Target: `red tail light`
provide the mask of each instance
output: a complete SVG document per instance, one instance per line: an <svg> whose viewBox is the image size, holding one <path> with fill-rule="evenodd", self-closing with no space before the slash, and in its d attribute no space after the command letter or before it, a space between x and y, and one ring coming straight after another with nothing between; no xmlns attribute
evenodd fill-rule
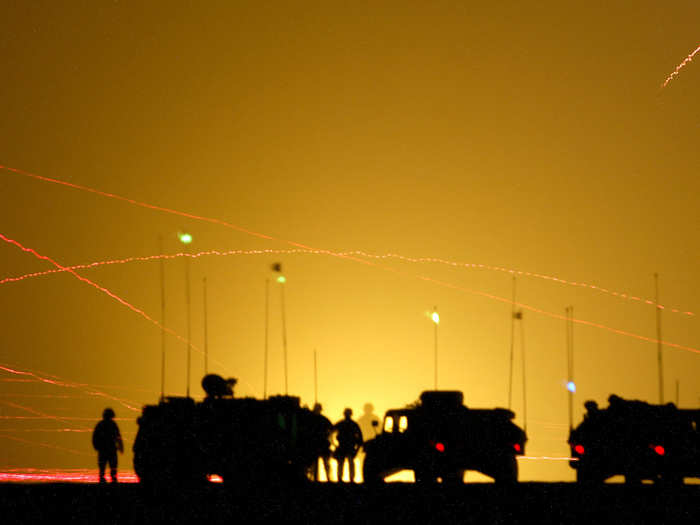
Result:
<svg viewBox="0 0 700 525"><path fill-rule="evenodd" d="M664 447L660 445L652 446L652 447L655 453L661 456L665 455L665 449Z"/></svg>
<svg viewBox="0 0 700 525"><path fill-rule="evenodd" d="M444 452L446 447L445 446L443 443L439 442L435 444L435 449L439 452Z"/></svg>
<svg viewBox="0 0 700 525"><path fill-rule="evenodd" d="M520 444L517 443L513 445L514 450L517 452L521 452L522 448Z"/></svg>
<svg viewBox="0 0 700 525"><path fill-rule="evenodd" d="M574 450L577 454L582 455L584 454L585 450L584 446L580 444L576 444L578 445L575 445Z"/></svg>

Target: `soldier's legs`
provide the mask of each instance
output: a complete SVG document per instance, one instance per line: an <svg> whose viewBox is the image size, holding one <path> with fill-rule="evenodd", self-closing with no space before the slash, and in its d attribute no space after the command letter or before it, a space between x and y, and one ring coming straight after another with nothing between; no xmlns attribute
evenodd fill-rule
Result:
<svg viewBox="0 0 700 525"><path fill-rule="evenodd" d="M331 481L330 478L330 455L325 455L323 456L322 457L323 464L325 471L326 479L329 483Z"/></svg>
<svg viewBox="0 0 700 525"><path fill-rule="evenodd" d="M111 455L108 457L108 461L110 466L110 471L111 481L114 483L118 482L117 481L117 467L118 463L116 450L115 453Z"/></svg>
<svg viewBox="0 0 700 525"><path fill-rule="evenodd" d="M349 453L348 448L345 447L341 448L337 448L334 455L338 463L337 478L337 482L344 482L343 477L345 462L349 457Z"/></svg>
<svg viewBox="0 0 700 525"><path fill-rule="evenodd" d="M348 456L347 461L348 459L349 471L349 481L350 483L354 483L355 475L355 466L354 457L352 456Z"/></svg>
<svg viewBox="0 0 700 525"><path fill-rule="evenodd" d="M349 481L351 484L354 480L355 471L354 458L350 455L343 455L339 458L338 473L337 477L339 482L342 481L344 482L343 477L345 462L348 461L348 467Z"/></svg>
<svg viewBox="0 0 700 525"><path fill-rule="evenodd" d="M104 483L105 481L105 469L107 461L107 459L105 455L99 452L98 456L98 460L99 478L100 483Z"/></svg>
<svg viewBox="0 0 700 525"><path fill-rule="evenodd" d="M334 458L336 461L337 466L336 471L335 482L337 483L342 481L342 476L344 465L344 459L343 457L338 455L334 455Z"/></svg>

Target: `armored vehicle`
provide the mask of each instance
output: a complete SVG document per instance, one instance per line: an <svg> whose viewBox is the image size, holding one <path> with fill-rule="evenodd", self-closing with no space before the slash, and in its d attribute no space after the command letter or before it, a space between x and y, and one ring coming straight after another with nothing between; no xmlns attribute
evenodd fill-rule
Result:
<svg viewBox="0 0 700 525"><path fill-rule="evenodd" d="M587 411L582 422L575 428L571 430L568 442L571 448L570 466L576 470L577 482L597 485L613 475L623 475L627 483L639 483L644 480L670 484L681 484L684 477L700 477L700 410L678 409L674 404L656 405L634 400L625 400L615 395L610 395L608 409L599 409L597 403L590 401L584 403Z"/></svg>
<svg viewBox="0 0 700 525"><path fill-rule="evenodd" d="M419 401L402 409L392 409L386 412L381 433L364 444L365 454L363 472L365 483L379 483L387 476L402 470L413 470L416 482L434 482L441 480L446 483L461 483L465 470L475 470L493 478L498 483L517 483L518 471L516 456L523 454L526 438L525 432L513 423L514 413L506 409L472 409L463 405L463 393L458 391L426 391L421 394Z"/></svg>
<svg viewBox="0 0 700 525"><path fill-rule="evenodd" d="M139 429L133 446L135 471L142 483L163 486L204 482L212 475L219 475L226 484L254 486L260 484L297 482L306 478L307 472L314 464L323 448L328 446L328 438L317 415L300 405L299 398L291 396L276 396L263 400L252 398L234 398L232 388L236 380L225 380L218 376L208 375L201 381L208 395L199 402L187 397L166 397L156 405L145 406L138 420Z"/></svg>

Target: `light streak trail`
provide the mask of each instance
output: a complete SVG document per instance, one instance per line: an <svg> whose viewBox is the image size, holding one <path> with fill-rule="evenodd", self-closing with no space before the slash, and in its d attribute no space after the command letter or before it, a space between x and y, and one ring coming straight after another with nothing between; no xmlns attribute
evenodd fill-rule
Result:
<svg viewBox="0 0 700 525"><path fill-rule="evenodd" d="M21 469L17 468L0 471L0 482L60 483L68 482L83 483L99 483L97 469ZM120 470L118 474L119 483L138 483L138 478L133 471L122 471Z"/></svg>
<svg viewBox="0 0 700 525"><path fill-rule="evenodd" d="M49 433L87 433L92 432L92 429L73 429L69 428L55 429L32 429L10 428L4 428L0 430L0 432L10 433L9 432L15 433L19 432L32 433L36 432Z"/></svg>
<svg viewBox="0 0 700 525"><path fill-rule="evenodd" d="M229 250L225 251L211 250L194 253L181 252L174 254L162 254L158 255L130 257L121 259L101 261L78 265L68 266L64 269L58 269L48 270L26 274L16 277L10 277L0 280L0 284L18 282L26 279L60 273L72 270L88 269L106 265L124 264L134 262L146 262L160 260L166 260L184 257L197 258L210 255L219 256L244 255L268 255L272 254L276 255L287 254L324 254L324 250L312 250L300 249L282 250L266 249L264 250Z"/></svg>
<svg viewBox="0 0 700 525"><path fill-rule="evenodd" d="M96 385L84 383L77 383L58 378L57 376L53 375L54 380L47 377L50 375L43 372L24 370L19 370L17 366L4 363L0 363L0 370L17 375L24 375L32 377L34 379L18 379L0 378L0 381L7 381L29 383L43 383L68 388L76 389L91 397L100 397L114 401L127 408L133 411L139 412L142 410L131 405L136 404L141 404L141 401L135 401L114 396L98 390L97 387L104 388L130 390L134 390L152 394L157 394L157 392L150 389L146 389L137 387L124 387L117 385ZM251 393L256 391L247 381L241 382L248 387ZM47 397L59 397L50 394L46 394ZM0 394L10 396L13 394ZM122 419L114 418L118 421Z"/></svg>
<svg viewBox="0 0 700 525"><path fill-rule="evenodd" d="M662 85L662 89L666 87L674 77L678 75L681 69L687 65L700 50L700 44L696 49L687 56L675 69L665 80Z"/></svg>
<svg viewBox="0 0 700 525"><path fill-rule="evenodd" d="M92 433L93 429L60 428L50 429L46 428L4 428L0 429L0 433ZM122 437L134 437L137 432L121 432Z"/></svg>
<svg viewBox="0 0 700 525"><path fill-rule="evenodd" d="M4 392L0 393L0 398L21 398L36 399L59 400L71 399L84 400L87 398L102 397L107 397L118 402L123 406L140 404L140 401L132 400L110 396L105 393L85 390L82 394L49 394ZM35 384L42 383L38 380L24 380L24 382ZM72 385L54 385L69 388L82 388L79 386L73 386ZM0 379L0 381L9 381L6 379L4 380Z"/></svg>
<svg viewBox="0 0 700 525"><path fill-rule="evenodd" d="M82 451L80 451L47 443L32 441L20 438L14 436L10 436L5 434L0 431L0 439L7 439L18 442L35 446L57 450L70 453L76 455L93 457L93 454L89 454Z"/></svg>
<svg viewBox="0 0 700 525"><path fill-rule="evenodd" d="M22 382L36 382L36 381L59 386L72 387L83 386L76 384L71 384L50 379L31 372L22 371L9 368L9 365L4 366L0 365L0 370L6 371L6 372L18 375L25 375L31 377L35 379L25 379L27 380L18 379L15 381Z"/></svg>
<svg viewBox="0 0 700 525"><path fill-rule="evenodd" d="M0 420L44 420L48 418L51 419L55 419L50 416L0 416ZM63 420L70 421L87 421L94 422L100 418L93 417L86 417L69 416L60 418ZM124 421L133 422L133 420L128 418L114 418L114 421Z"/></svg>
<svg viewBox="0 0 700 525"><path fill-rule="evenodd" d="M73 188L130 203L137 206L219 225L260 238L281 242L303 249L316 250L315 248L299 243L274 237L249 230L222 220L197 215L150 204L92 188L42 176L18 169L0 165L0 169L4 169L20 175ZM356 257L352 257L328 250L323 251L329 255L351 260L382 269L400 275L412 277L453 289L459 290L515 305L553 318L565 320L564 316L519 303L515 303L508 299L483 292L476 291L420 275L414 275L388 267L378 265ZM576 323L606 330L617 334L686 350L700 354L700 350L678 344L657 340L604 325L578 319L571 319ZM100 290L100 286L57 263L52 263L57 267L72 272L78 279L88 282ZM143 313L141 314L158 326L162 326L157 321L153 320ZM0 238L20 246L16 241L11 241L0 234ZM141 311L132 306L137 313ZM33 250L22 248L26 251L33 251ZM46 257L38 256L42 258L50 260ZM178 339L185 340L178 335Z"/></svg>
<svg viewBox="0 0 700 525"><path fill-rule="evenodd" d="M60 428L50 429L46 428L4 428L0 429L0 433L71 433L92 433L93 429ZM136 436L136 432L120 432L123 438Z"/></svg>
<svg viewBox="0 0 700 525"><path fill-rule="evenodd" d="M40 382L73 388L89 388L94 389L101 388L137 391L150 394L157 394L158 392L152 389L133 386L81 383L77 383L69 380L63 379L58 376L41 371L25 369L19 371L16 365L5 363L0 363L0 370L19 375L27 375L31 377L27 379L13 378L0 378L0 381L8 382L29 383L35 383ZM95 392L84 390L88 394L94 396ZM118 400L118 398L113 399Z"/></svg>
<svg viewBox="0 0 700 525"><path fill-rule="evenodd" d="M100 388L119 390L135 391L155 395L159 393L158 391L148 388L138 387L134 386L106 384L74 383L82 387L95 389ZM4 378L0 378L0 382L17 383L36 383L41 381L38 379L26 379ZM40 396L53 397L72 397L68 395L31 394L17 394L15 395L33 396L42 397ZM13 394L0 393L0 395L11 395ZM80 397L82 396L76 395L75 397Z"/></svg>
<svg viewBox="0 0 700 525"><path fill-rule="evenodd" d="M578 461L578 458L569 457L547 456L516 456L518 460L535 460L558 461Z"/></svg>
<svg viewBox="0 0 700 525"><path fill-rule="evenodd" d="M116 402L128 409L136 412L140 412L140 409L133 406L123 399L108 394L100 391L86 390L84 385L77 383L71 383L63 381L58 381L47 378L34 372L19 370L12 368L7 365L0 364L0 370L16 375L32 377L36 381L52 385L68 388L78 389L93 397L102 397Z"/></svg>
<svg viewBox="0 0 700 525"><path fill-rule="evenodd" d="M25 398L32 398L55 399L84 399L88 394L39 394L17 393L12 393L4 392L0 393L0 397Z"/></svg>
<svg viewBox="0 0 700 525"><path fill-rule="evenodd" d="M62 423L68 423L67 419L57 416L50 415L32 408L17 404L17 403L6 401L0 401L0 403L10 407L25 411L40 417L40 418L53 420ZM88 430L85 426L83 429Z"/></svg>
<svg viewBox="0 0 700 525"><path fill-rule="evenodd" d="M90 280L80 275L74 270L64 266L47 256L40 254L33 249L24 246L16 240L8 238L4 234L0 233L0 239L19 248L23 251L31 254L39 259L48 261L60 270L65 271L71 274L79 280L94 287L141 316L162 330L188 345L192 349L203 355L204 353L200 348L181 336L173 330L163 325L159 322L149 316L142 310L133 305L109 290ZM213 358L212 361L221 366L224 365L219 361ZM253 390L249 383L243 381ZM128 407L135 410L133 407ZM122 400L120 403L124 404Z"/></svg>
<svg viewBox="0 0 700 525"><path fill-rule="evenodd" d="M478 263L465 263L430 257L421 257L417 258L404 256L399 254L371 254L360 251L354 251L352 252L345 252L357 256L380 259L394 258L405 262L418 263L435 263L457 267L481 269L506 273L513 275L525 276L552 281L570 286L581 287L590 289L621 298L640 302L676 313L680 313L690 316L696 315L690 311L682 311L676 308L668 308L649 299L645 299L625 293L613 291L599 286L582 282L572 281L548 275L502 267L482 264Z"/></svg>
<svg viewBox="0 0 700 525"><path fill-rule="evenodd" d="M8 238L4 234L0 233L0 239L19 248L23 251L32 254L38 259L45 260L62 270L68 272L81 281L92 286L128 308L153 324L186 344L191 348L201 354L204 352L195 345L181 336L173 330L161 324L161 323L147 315L144 311L136 307L119 296L87 278L83 277L73 270L67 267L61 265L49 257L38 253L33 249L24 246L16 240Z"/></svg>
<svg viewBox="0 0 700 525"><path fill-rule="evenodd" d="M327 255L337 255L342 254L350 258L357 256L379 258L397 258L410 262L434 262L456 266L465 266L488 269L523 275L535 276L577 286L584 286L622 297L642 301L639 297L622 294L583 283L572 282L557 278L499 267L468 263L458 263L441 259L431 258L410 258L394 254L374 255L359 251L345 252L331 252L327 250L309 249L295 250L233 250L226 252L214 250L196 253L183 253L130 258L111 261L96 262L76 267L61 267L57 270L38 273L43 274L67 271L77 275L74 268L82 268L93 267L106 264L115 264L147 260L156 260L161 258L190 257L196 258L207 255L251 254L286 253L304 254L309 253ZM427 281L440 286L462 291L510 304L547 316L563 320L567 320L564 316L522 303L513 303L510 299L456 285L421 275L411 274L397 269L374 265L380 268L397 274ZM658 344L658 340L611 327L603 324L579 319L572 319L576 323L605 330L621 335ZM696 353L700 353L699 349L665 341L660 342L665 345ZM667 308L648 299L643 302L662 309ZM675 308L670 311L693 316L693 312L681 312ZM158 326L162 326L150 317L146 317ZM179 339L186 342L184 338L177 335ZM5 237L0 233L0 239ZM200 349L193 347L201 353Z"/></svg>
<svg viewBox="0 0 700 525"><path fill-rule="evenodd" d="M100 266L173 259L183 257L189 257L194 259L206 256L265 255L294 255L305 254L356 257L362 257L381 260L396 259L402 262L415 263L432 263L455 267L494 271L552 281L561 284L589 289L623 299L639 302L675 313L683 314L687 316L695 316L695 313L665 306L654 301L625 293L615 291L589 283L573 281L554 276L486 264L461 262L431 257L410 257L394 253L374 254L358 250L351 251L335 252L319 249L264 249L242 250L210 250L193 253L181 252L173 254L165 254L146 256L140 256L111 260L100 261L84 264L69 266L64 269L56 269L30 273L15 277L8 277L0 280L0 285L8 283L18 282L26 279L60 273L71 270L92 269Z"/></svg>
<svg viewBox="0 0 700 525"><path fill-rule="evenodd" d="M247 229L220 219L197 215L192 213L185 212L147 203L115 194L102 191L97 189L60 180L42 176L19 169L0 165L0 169L4 169L23 176L33 178L45 182L49 182L96 194L102 196L126 202L136 206L205 222L216 224L252 236L267 240L282 242L299 248L313 250L315 248L294 241L278 238L258 232ZM328 254L338 257L351 259L361 263L373 266L371 263L362 260L340 255L328 250Z"/></svg>
<svg viewBox="0 0 700 525"><path fill-rule="evenodd" d="M492 299L501 302L509 304L553 318L566 321L568 319L563 315L551 312L519 302L515 302L506 298L456 285L424 276L416 275L417 278L449 288L470 293ZM570 318L569 321L586 326L602 329L610 332L648 342L655 343L660 343L663 345L700 354L700 349L666 341L660 341L656 339L629 332L605 325L581 319Z"/></svg>

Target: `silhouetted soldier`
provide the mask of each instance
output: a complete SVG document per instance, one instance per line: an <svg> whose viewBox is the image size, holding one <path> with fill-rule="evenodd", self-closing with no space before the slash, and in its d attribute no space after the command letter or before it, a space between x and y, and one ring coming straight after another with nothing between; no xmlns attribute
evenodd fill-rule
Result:
<svg viewBox="0 0 700 525"><path fill-rule="evenodd" d="M593 401L594 400L589 400L584 403L584 407L586 408L587 414L583 417L588 418L594 418L600 415L600 411L597 402Z"/></svg>
<svg viewBox="0 0 700 525"><path fill-rule="evenodd" d="M115 413L111 408L106 408L103 412L103 419L96 424L92 436L92 442L93 446L98 453L99 479L101 483L105 483L105 468L107 463L109 463L111 480L113 483L117 482L117 450L123 454L123 444L120 432L117 425L114 421Z"/></svg>
<svg viewBox="0 0 700 525"><path fill-rule="evenodd" d="M319 416L318 421L318 427L314 433L315 439L319 440L316 450L320 450L319 457L323 463L326 475L326 479L330 482L330 434L333 429L333 425L326 417L322 415L322 404L316 403L313 409L313 413ZM313 466L313 476L315 481L319 480L319 466L318 457Z"/></svg>
<svg viewBox="0 0 700 525"><path fill-rule="evenodd" d="M338 462L337 480L342 482L345 461L348 460L349 468L349 479L351 483L354 482L355 468L354 459L359 449L363 442L361 429L358 424L351 419L352 411L349 407L344 410L344 418L333 427L337 434L338 445L335 451L335 458Z"/></svg>
<svg viewBox="0 0 700 525"><path fill-rule="evenodd" d="M372 403L366 403L363 408L364 412L357 422L360 427L362 433L363 441L367 441L377 436L377 427L380 420L378 416L374 414L374 407Z"/></svg>

